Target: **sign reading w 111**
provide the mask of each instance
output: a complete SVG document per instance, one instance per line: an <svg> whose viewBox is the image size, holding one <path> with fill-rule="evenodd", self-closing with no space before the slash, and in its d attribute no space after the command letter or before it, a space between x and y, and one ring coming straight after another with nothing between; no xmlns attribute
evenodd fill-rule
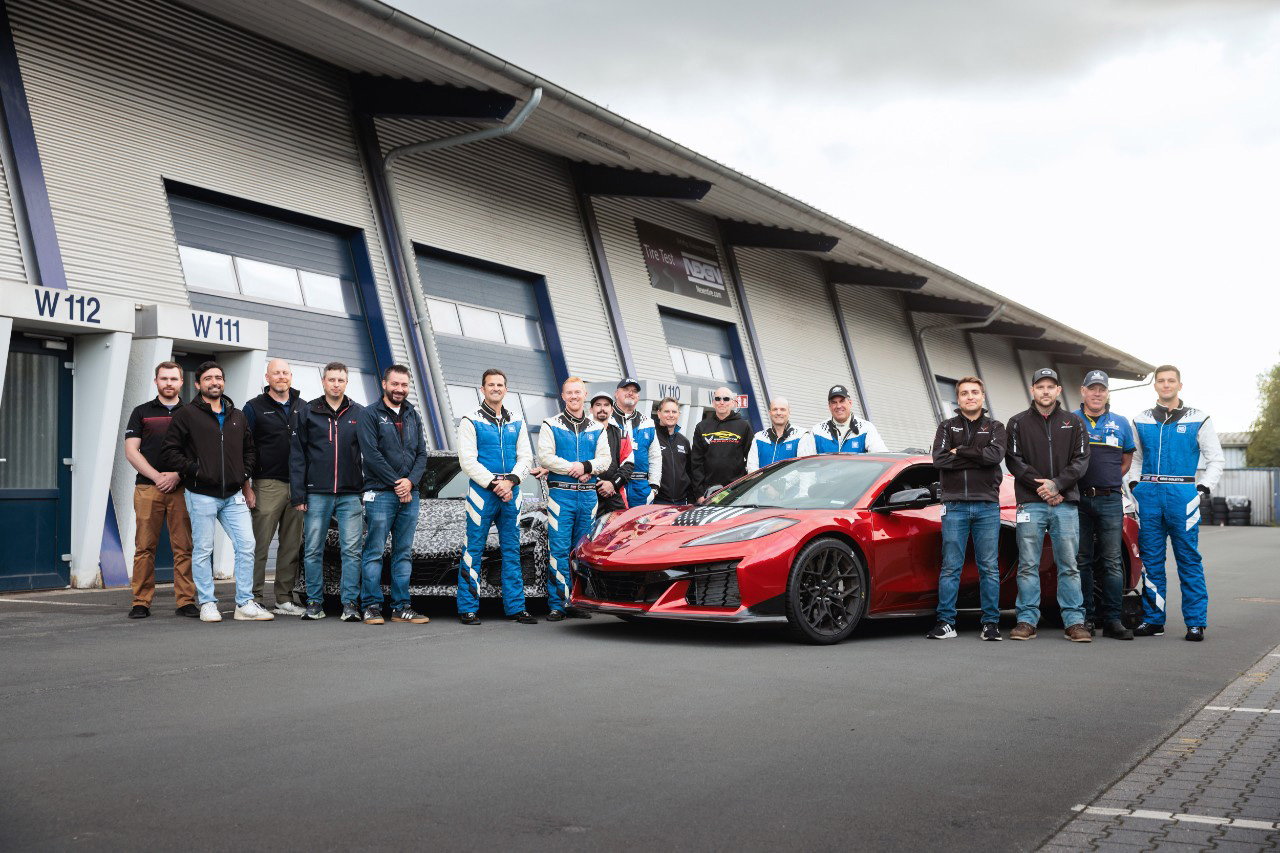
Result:
<svg viewBox="0 0 1280 853"><path fill-rule="evenodd" d="M728 300L723 273L715 245L636 219L635 224L652 286L670 292L727 305Z"/></svg>

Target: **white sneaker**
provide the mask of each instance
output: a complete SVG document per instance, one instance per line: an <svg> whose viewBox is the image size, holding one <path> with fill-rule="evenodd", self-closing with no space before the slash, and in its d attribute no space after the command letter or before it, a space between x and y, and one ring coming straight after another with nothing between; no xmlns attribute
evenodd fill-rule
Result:
<svg viewBox="0 0 1280 853"><path fill-rule="evenodd" d="M235 610L234 619L238 621L273 621L275 617L259 605L254 601L250 601L243 605L238 605Z"/></svg>
<svg viewBox="0 0 1280 853"><path fill-rule="evenodd" d="M306 611L304 608L291 601L286 601L282 603L278 603L272 612L277 615L294 616L302 616Z"/></svg>
<svg viewBox="0 0 1280 853"><path fill-rule="evenodd" d="M223 618L218 609L218 605L214 602L208 602L201 605L199 616L201 622L220 622Z"/></svg>

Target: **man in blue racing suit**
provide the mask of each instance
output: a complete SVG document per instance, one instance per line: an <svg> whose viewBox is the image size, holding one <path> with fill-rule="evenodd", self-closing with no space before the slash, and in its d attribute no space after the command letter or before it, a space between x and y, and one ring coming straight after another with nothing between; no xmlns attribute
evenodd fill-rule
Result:
<svg viewBox="0 0 1280 853"><path fill-rule="evenodd" d="M846 453L880 453L889 450L874 425L868 421L859 419L852 414L852 401L845 386L835 385L829 390L828 401L832 419L816 424L811 430L814 446L813 454ZM802 452L798 455L812 455Z"/></svg>
<svg viewBox="0 0 1280 853"><path fill-rule="evenodd" d="M593 521L597 498L597 479L593 472L604 472L610 467L611 456L607 433L584 409L586 386L580 378L571 377L562 384L563 412L542 422L539 438L538 453L540 464L549 471L547 504L549 517L550 575L547 582L550 612L547 621L560 621L566 618L590 618L590 614L569 605L572 582L570 554L580 539L588 533Z"/></svg>
<svg viewBox="0 0 1280 853"><path fill-rule="evenodd" d="M631 448L634 455L634 466L627 486L626 506L633 507L651 503L661 483L662 467L662 449L656 438L656 425L652 417L636 409L639 399L640 385L636 380L628 377L618 383L614 396L614 420L626 436L631 439Z"/></svg>
<svg viewBox="0 0 1280 853"><path fill-rule="evenodd" d="M815 455L813 437L809 432L790 424L789 402L785 398L777 397L770 401L770 427L755 434L746 461L747 473L752 472L779 461L805 456Z"/></svg>
<svg viewBox="0 0 1280 853"><path fill-rule="evenodd" d="M533 625L537 621L525 608L524 581L520 555L520 535L518 520L521 506L520 483L530 472L532 456L526 425L502 405L507 390L505 373L492 367L482 375L483 402L478 410L463 416L457 428L457 447L460 466L469 479L465 502L467 514L467 546L460 561L457 591L457 604L460 622L467 625L479 625L478 611L481 564L491 525L497 525L502 556L502 591L505 614L510 621Z"/></svg>
<svg viewBox="0 0 1280 853"><path fill-rule="evenodd" d="M1163 636L1166 617L1166 537L1172 542L1182 597L1182 612L1188 641L1202 641L1207 623L1208 595L1198 543L1200 492L1209 493L1218 484L1224 465L1224 456L1215 430L1206 413L1183 405L1179 395L1182 388L1180 371L1170 364L1156 368L1154 384L1159 403L1133 419L1137 447L1130 470L1129 483L1138 506L1140 522L1139 547L1145 569L1143 581L1144 620L1133 632L1138 636ZM1206 468L1199 485L1196 481L1197 466L1202 458Z"/></svg>

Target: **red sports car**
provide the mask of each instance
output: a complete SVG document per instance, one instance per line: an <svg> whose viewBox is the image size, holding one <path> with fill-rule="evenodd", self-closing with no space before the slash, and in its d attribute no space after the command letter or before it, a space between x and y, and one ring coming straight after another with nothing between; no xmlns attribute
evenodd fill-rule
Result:
<svg viewBox="0 0 1280 853"><path fill-rule="evenodd" d="M659 618L729 622L784 621L798 640L826 645L848 638L862 619L932 615L936 609L941 547L941 506L938 496L938 472L929 456L840 454L787 460L745 476L696 507L648 506L635 508L601 519L574 551L573 603L585 610L631 618ZM1015 502L1012 477L1006 476L1001 493L1002 525L999 554L1002 608L1013 608L1016 596ZM1123 528L1126 623L1135 623L1141 565L1137 550L1137 518L1128 513ZM1047 539L1041 561L1042 609L1053 611L1056 599L1056 571ZM961 577L959 607L978 608L978 575L971 547Z"/></svg>

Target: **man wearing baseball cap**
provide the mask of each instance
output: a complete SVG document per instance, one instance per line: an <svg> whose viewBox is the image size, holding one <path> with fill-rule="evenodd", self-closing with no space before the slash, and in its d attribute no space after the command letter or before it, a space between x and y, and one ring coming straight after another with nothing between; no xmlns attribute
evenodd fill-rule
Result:
<svg viewBox="0 0 1280 853"><path fill-rule="evenodd" d="M811 431L815 454L844 453L872 453L887 452L888 448L871 422L857 418L852 412L852 400L846 386L838 384L829 388L828 401L831 418L815 425Z"/></svg>
<svg viewBox="0 0 1280 853"><path fill-rule="evenodd" d="M1080 497L1078 508L1080 536L1077 560L1085 612L1085 626L1092 636L1096 624L1101 620L1104 637L1131 641L1135 635L1121 622L1122 571L1123 477L1129 470L1135 448L1132 427L1128 419L1111 411L1109 404L1109 377L1103 370L1087 372L1080 390L1082 405L1075 413L1085 424L1090 446L1089 466L1078 482ZM1095 577L1100 579L1100 607L1095 595Z"/></svg>
<svg viewBox="0 0 1280 853"><path fill-rule="evenodd" d="M618 383L613 399L613 419L626 437L630 440L634 458L634 468L630 473L626 488L626 506L634 506L651 503L662 480L662 449L656 438L656 424L648 413L637 411L641 386L635 378L625 377Z"/></svg>
<svg viewBox="0 0 1280 853"><path fill-rule="evenodd" d="M607 436L610 452L610 466L599 474L596 488L597 494L596 517L628 508L628 486L634 463L633 442L620 425L613 421L614 411L613 406L614 398L606 393L597 393L591 398L589 408L593 419L600 424Z"/></svg>
<svg viewBox="0 0 1280 853"><path fill-rule="evenodd" d="M1034 640L1040 615L1040 567L1045 535L1048 531L1058 572L1057 597L1067 639L1082 644L1093 640L1084 626L1084 613L1076 558L1079 544L1078 491L1077 482L1089 466L1089 444L1083 421L1063 409L1059 399L1062 389L1057 372L1050 368L1041 368L1032 373L1030 390L1033 401L1029 408L1010 417L1006 429L1008 443L1005 464L1015 480L1018 569L1017 622L1009 637L1014 640Z"/></svg>

